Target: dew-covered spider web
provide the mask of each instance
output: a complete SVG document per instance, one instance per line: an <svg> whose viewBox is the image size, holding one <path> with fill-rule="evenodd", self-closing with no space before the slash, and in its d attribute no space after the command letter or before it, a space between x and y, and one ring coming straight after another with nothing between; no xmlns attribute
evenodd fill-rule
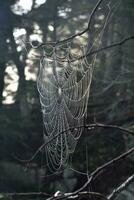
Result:
<svg viewBox="0 0 134 200"><path fill-rule="evenodd" d="M51 46L49 54L46 52L40 64L40 69L37 84L39 93L43 116L43 120L46 131L44 133L44 138L45 142L58 135L55 139L50 142L46 147L46 156L48 160L48 163L52 169L56 170L66 163L68 159L69 154L74 152L76 145L77 141L81 135L83 128L69 129L73 127L78 127L83 125L84 119L87 109L91 82L92 76L92 68L93 62L89 65L86 59L82 59L78 61L72 61L72 59L77 58L76 54L71 52L70 48L70 42L65 45L61 45ZM81 53L79 56L85 55L85 51L83 47L81 47L80 51Z"/></svg>
<svg viewBox="0 0 134 200"><path fill-rule="evenodd" d="M96 59L96 54L93 54L90 58L90 62L87 61L86 54L92 51L100 46L103 33L110 16L111 9L108 3L106 6L104 20L102 20L102 24L100 29L92 37L92 41L89 47L87 45L75 44L73 40L64 42L66 43L57 43L53 45L47 44L43 46L43 56L40 62L40 68L37 81L37 85L39 93L42 112L43 114L43 123L45 128L44 133L44 142L48 145L44 145L48 165L51 170L55 171L59 169L66 164L69 158L70 154L74 152L77 143L82 133L83 129L79 127L84 125L85 118L87 110L93 71Z"/></svg>

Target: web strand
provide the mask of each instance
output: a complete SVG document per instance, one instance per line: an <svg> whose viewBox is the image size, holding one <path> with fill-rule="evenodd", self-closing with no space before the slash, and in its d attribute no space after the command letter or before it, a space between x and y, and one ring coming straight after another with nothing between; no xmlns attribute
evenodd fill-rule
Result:
<svg viewBox="0 0 134 200"><path fill-rule="evenodd" d="M43 58L40 62L40 68L38 77L37 82L37 87L39 92L43 118L44 128L45 126L44 137L45 142L50 141L45 148L47 163L51 171L56 171L66 165L69 159L69 155L74 152L77 142L81 135L83 130L82 128L78 128L70 130L71 127L78 127L84 125L88 104L89 97L92 78L93 70L96 60L97 53L90 57L90 63L84 55L99 48L104 31L108 23L110 18L111 12L109 5L107 5L107 13L103 22L101 25L101 29L96 33L90 46L86 45L85 46L79 45L78 49L72 45L73 41L68 41L58 44L58 43L53 46L50 46L51 50L49 51L44 45L43 54ZM53 141L50 140L63 131L64 133L55 138ZM65 129L69 131L65 133ZM79 51L79 53L75 53Z"/></svg>

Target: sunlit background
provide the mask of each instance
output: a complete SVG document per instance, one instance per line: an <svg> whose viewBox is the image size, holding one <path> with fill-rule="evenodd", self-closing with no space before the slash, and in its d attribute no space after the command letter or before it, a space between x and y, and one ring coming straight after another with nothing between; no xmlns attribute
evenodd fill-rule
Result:
<svg viewBox="0 0 134 200"><path fill-rule="evenodd" d="M37 87L37 77L40 65L40 60L45 51L49 54L51 51L51 47L36 48L40 43L51 42L62 40L87 28L90 13L96 4L97 0L2 0L0 2L0 89L1 93L0 100L0 198L3 198L3 192L16 192L43 191L53 193L57 191L72 191L79 188L87 179L87 171L91 172L99 166L125 151L134 145L133 137L126 135L118 130L98 128L84 130L69 164L68 168L60 172L49 177L50 172L46 165L45 152L41 151L27 170L23 160L29 159L43 143L43 133L46 129L43 125L42 114ZM87 118L84 122L88 124L95 123L112 124L124 127L133 130L134 124L134 41L130 40L122 45L102 51L97 55L96 60L93 66L93 73L87 112ZM91 21L90 30L85 33L81 37L77 36L73 41L69 43L70 51L75 57L81 56L81 47L85 46L84 53L87 53L87 47L92 47L96 49L118 42L130 35L134 35L134 0L103 0L103 2L96 12ZM130 155L126 162L122 162L104 174L104 181L101 176L97 179L93 186L94 191L105 193L109 192L129 175L134 173L133 160ZM133 185L128 190L124 192L122 199L127 196L126 200L133 200ZM88 64L92 64L92 56L84 58ZM47 68L46 72L49 77L53 73L52 68ZM105 21L107 25L104 29L102 28ZM79 171L86 174L86 176L77 172ZM66 55L68 49L63 53ZM51 59L51 55L48 59Z"/></svg>
<svg viewBox="0 0 134 200"><path fill-rule="evenodd" d="M17 70L15 66L8 65L5 72L6 73L5 80L4 79L5 83L6 86L3 92L3 96L4 98L3 103L6 104L10 104L15 102L15 94L17 90L18 86L18 80L19 78L17 74ZM27 47L25 41L26 30L23 28L15 28L13 33L17 44L17 51L19 52L23 49L21 48L25 48L25 51L27 51ZM12 11L17 14L22 15L30 11L32 6L32 0L20 0L13 6L12 7ZM36 74L34 70L29 70L34 67L32 66L33 62L29 59L27 59L26 62L25 72L26 80L36 80L37 73ZM41 32L37 24L35 24L35 34L32 34L30 37L30 41L36 40L40 42L42 42L42 36L40 36ZM39 7L41 4L45 3L46 0L36 0L35 3L35 8ZM53 31L53 28L51 24L50 26L50 30ZM24 37L24 42L23 40ZM37 70L35 71L37 72Z"/></svg>

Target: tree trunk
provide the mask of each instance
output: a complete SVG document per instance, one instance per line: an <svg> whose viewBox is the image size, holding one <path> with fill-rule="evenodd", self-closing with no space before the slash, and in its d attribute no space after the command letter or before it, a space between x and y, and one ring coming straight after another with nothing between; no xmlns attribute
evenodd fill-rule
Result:
<svg viewBox="0 0 134 200"><path fill-rule="evenodd" d="M27 100L27 98L26 83L24 71L25 67L25 61L21 62L19 56L19 52L18 54L17 49L15 41L13 34L13 31L10 36L12 50L13 52L13 60L18 70L19 78L19 84L17 94L17 100L19 103L20 108L20 112L21 116L24 121L29 121L30 117L29 108Z"/></svg>

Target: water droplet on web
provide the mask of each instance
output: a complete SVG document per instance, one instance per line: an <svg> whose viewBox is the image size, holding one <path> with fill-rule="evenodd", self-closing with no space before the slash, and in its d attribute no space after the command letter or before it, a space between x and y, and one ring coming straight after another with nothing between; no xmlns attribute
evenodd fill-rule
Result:
<svg viewBox="0 0 134 200"><path fill-rule="evenodd" d="M58 94L61 96L62 91L60 87L58 89Z"/></svg>

